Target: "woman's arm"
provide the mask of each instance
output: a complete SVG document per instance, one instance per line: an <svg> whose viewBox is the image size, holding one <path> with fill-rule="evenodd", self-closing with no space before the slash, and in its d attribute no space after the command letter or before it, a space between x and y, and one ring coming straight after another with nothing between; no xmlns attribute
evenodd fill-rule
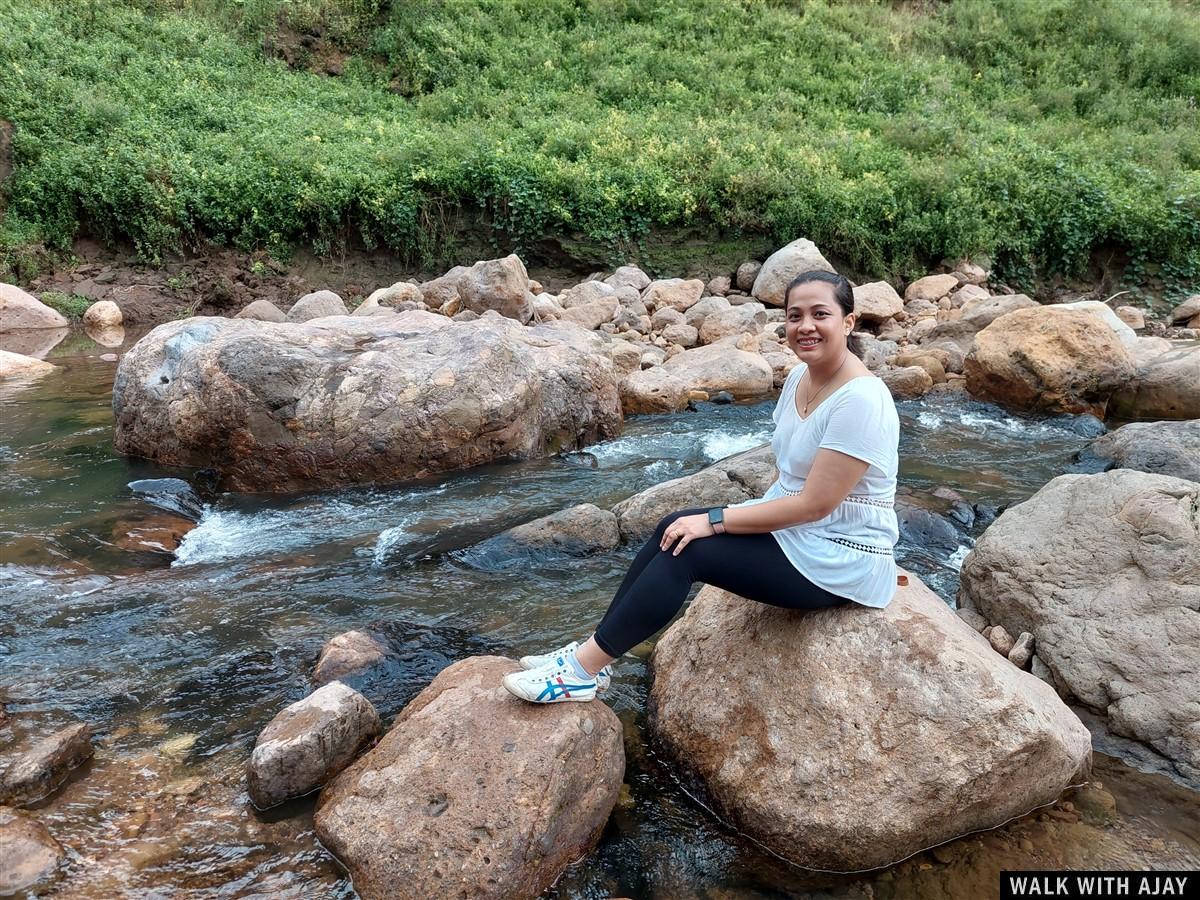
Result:
<svg viewBox="0 0 1200 900"><path fill-rule="evenodd" d="M787 497L743 507L725 509L724 528L727 533L738 534L765 533L821 519L830 514L846 497L866 472L869 463L835 450L821 447L816 454L802 493L793 497ZM679 518L664 533L660 546L665 551L674 547L673 554L678 555L692 540L713 536L714 530L704 513Z"/></svg>
<svg viewBox="0 0 1200 900"><path fill-rule="evenodd" d="M766 533L818 520L828 516L850 493L862 478L869 466L867 462L834 450L822 447L816 454L802 492L798 495L726 510L724 516L725 532L737 534Z"/></svg>

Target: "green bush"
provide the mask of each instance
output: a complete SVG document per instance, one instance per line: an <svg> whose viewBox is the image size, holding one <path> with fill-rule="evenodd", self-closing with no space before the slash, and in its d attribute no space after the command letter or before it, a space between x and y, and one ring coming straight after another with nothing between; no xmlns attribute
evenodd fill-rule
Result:
<svg viewBox="0 0 1200 900"><path fill-rule="evenodd" d="M0 116L16 124L8 225L0 229L0 253L30 239L64 247L81 230L133 241L148 260L198 239L281 253L301 243L327 253L349 238L424 259L441 256L445 209L479 210L504 245L527 250L544 236L580 237L618 251L636 245L656 229L699 227L785 242L803 234L859 271L892 276L919 273L939 258L987 251L1010 278L1079 271L1101 246L1122 248L1178 286L1200 277L1200 13L1169 1L1055 0L920 4L687 0L418 0L388 4L380 0L89 0L85 13L51 0L0 0ZM316 33L352 55L339 79L291 69L262 50L281 27Z"/></svg>
<svg viewBox="0 0 1200 900"><path fill-rule="evenodd" d="M92 302L87 298L55 291L48 291L41 294L40 298L41 302L49 306L68 318L74 320L80 320Z"/></svg>

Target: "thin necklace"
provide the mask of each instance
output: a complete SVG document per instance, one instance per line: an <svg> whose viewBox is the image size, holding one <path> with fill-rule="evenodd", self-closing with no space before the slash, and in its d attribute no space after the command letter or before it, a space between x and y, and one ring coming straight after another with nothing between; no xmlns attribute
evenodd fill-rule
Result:
<svg viewBox="0 0 1200 900"><path fill-rule="evenodd" d="M818 397L831 382L840 372L848 358L849 353L848 348L843 354L843 359L839 366L834 372L826 381L818 392L807 399L804 404L802 415L808 417L809 406L816 397ZM812 380L808 369L804 374L809 376L809 381L811 386Z"/></svg>

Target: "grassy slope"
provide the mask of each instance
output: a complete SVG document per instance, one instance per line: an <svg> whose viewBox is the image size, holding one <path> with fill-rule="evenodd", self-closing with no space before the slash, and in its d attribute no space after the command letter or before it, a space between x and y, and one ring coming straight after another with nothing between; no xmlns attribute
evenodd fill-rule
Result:
<svg viewBox="0 0 1200 900"><path fill-rule="evenodd" d="M62 246L81 228L134 240L149 258L193 237L278 250L303 242L324 250L348 234L410 254L435 254L440 208L461 203L485 206L509 243L527 246L542 234L580 234L619 250L656 227L707 224L766 233L779 242L803 235L867 272L912 273L942 256L987 251L1010 277L1080 269L1098 245L1122 245L1181 290L1200 279L1200 17L1194 5L1092 0L924 3L917 14L888 4L693 0L462 0L387 4L378 0L169 0L58 2L54 0L0 0L0 115L16 125L9 216L0 231L0 253L36 240ZM297 72L264 57L258 36L283 14L355 51L341 79Z"/></svg>

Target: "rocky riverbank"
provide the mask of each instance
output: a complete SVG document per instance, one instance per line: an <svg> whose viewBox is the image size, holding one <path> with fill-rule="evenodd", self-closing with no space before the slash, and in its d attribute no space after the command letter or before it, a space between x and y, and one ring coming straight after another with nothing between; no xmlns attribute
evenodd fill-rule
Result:
<svg viewBox="0 0 1200 900"><path fill-rule="evenodd" d="M1192 455L1197 359L1189 317L1164 340L1128 311L1088 305L1041 306L1020 295L990 292L985 272L965 262L904 287L866 283L855 291L870 364L899 398L971 393L1044 416L1110 416L1118 410L1183 420L1168 426L1116 428L1080 454L1108 473L1064 476L1000 515L946 487L899 497L903 540L947 558L979 537L965 563L958 618L914 576L884 617L846 619L837 613L796 624L707 591L657 645L644 722L625 707L507 708L489 686L514 662L465 638L413 671L411 646L368 618L307 659L248 657L195 688L199 697L256 671L260 695L287 670L314 689L293 685L285 702L257 710L258 749L234 742L237 763L214 781L164 772L140 812L113 800L137 850L108 859L101 882L115 889L153 859L165 825L207 792L224 804L223 826L304 845L308 810L298 798L319 790L314 831L352 873L361 896L382 896L396 883L467 885L480 896L537 896L611 826L655 814L629 797L650 740L675 773L756 843L797 864L821 869L890 868L841 887L854 892L903 877L938 897L1012 859L1085 865L1099 846L1110 860L1186 865L1190 849L1117 828L1114 795L1088 777L1092 719L1160 761L1181 782L1195 781L1195 703L1181 674L1196 668L1198 648L1185 617L1200 592ZM344 489L354 481L401 482L511 458L533 459L617 436L625 416L708 401L768 398L795 360L780 339L779 285L803 267L828 265L811 243L800 241L723 278L655 280L632 266L549 293L513 257L484 261L425 282L384 285L353 311L332 291L309 292L284 309L256 300L234 317L200 316L162 325L123 353L114 391L118 449L168 465L210 468L233 490ZM760 494L774 476L769 447L733 456L694 474L510 523L449 547L470 576L447 571L461 596L486 574L584 566L635 545L662 514L684 505L724 504ZM88 792L113 793L129 760L110 721L43 727L25 710L3 722L5 803L34 809L0 815L0 825L42 862L0 877L49 885L59 871L80 878L70 856L96 854L95 839L63 823L60 804ZM804 672L805 692L724 690L696 700L687 684L752 680L768 647L788 671ZM13 288L5 293L0 326L18 313L43 325L3 336L36 347L63 324ZM204 517L203 501L144 480L128 488L191 518ZM740 643L697 654L696 627L708 640L751 633L762 647L742 660ZM85 321L98 334L125 325L120 304L97 305ZM856 699L839 673L876 667ZM163 737L164 754L190 754L199 737ZM554 768L580 774L545 787L537 778ZM775 785L769 774L781 765L806 777ZM823 747L780 764L779 747ZM62 377L52 371L14 375L11 384ZM407 672L402 698L379 690ZM861 810L897 809L891 819L862 818ZM343 602L344 615L357 616L356 586ZM288 562L303 574L312 554ZM290 616L286 603L268 629Z"/></svg>

